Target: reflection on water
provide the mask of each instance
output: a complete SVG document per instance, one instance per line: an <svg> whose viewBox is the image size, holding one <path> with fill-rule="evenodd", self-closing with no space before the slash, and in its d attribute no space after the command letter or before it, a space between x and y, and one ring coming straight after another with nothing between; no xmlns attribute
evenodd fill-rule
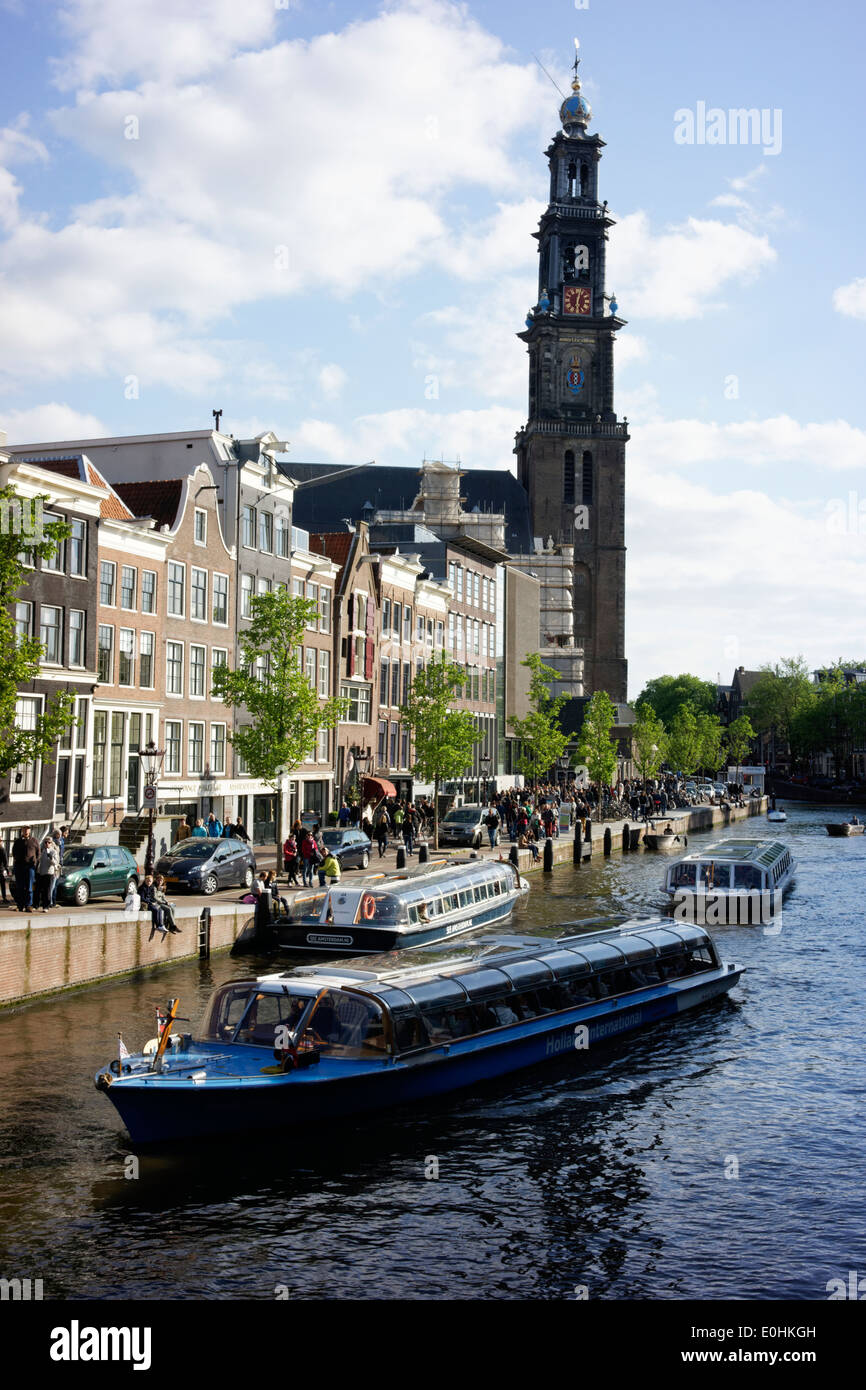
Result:
<svg viewBox="0 0 866 1390"><path fill-rule="evenodd" d="M796 811L775 832L792 844L801 868L777 938L744 926L717 930L721 953L750 967L734 995L694 1014L607 1045L593 1057L571 1056L424 1107L400 1110L304 1138L229 1139L156 1154L133 1155L111 1105L93 1089L92 1074L110 1057L119 1028L135 1047L154 1034L155 1006L178 993L183 1014L196 1021L214 984L275 965L215 957L38 1003L0 1016L0 1242L4 1275L40 1277L51 1297L207 1297L272 1299L279 1284L295 1298L573 1298L581 1285L595 1298L823 1298L830 1277L863 1265L861 1018L866 952L859 920L865 841L827 838L821 812ZM513 931L553 934L558 922L657 908L664 861L646 853L533 877L531 896L515 915Z"/></svg>

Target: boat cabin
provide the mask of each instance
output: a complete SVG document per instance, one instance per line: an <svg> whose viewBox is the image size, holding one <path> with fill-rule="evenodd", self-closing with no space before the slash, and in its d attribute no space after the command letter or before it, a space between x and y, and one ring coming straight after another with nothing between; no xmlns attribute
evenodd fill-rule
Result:
<svg viewBox="0 0 866 1390"><path fill-rule="evenodd" d="M669 894L716 894L784 891L793 878L794 861L788 846L779 841L730 839L685 856L668 869L663 886Z"/></svg>
<svg viewBox="0 0 866 1390"><path fill-rule="evenodd" d="M293 899L289 920L341 926L360 925L410 928L420 924L435 923L440 919L475 910L476 905L495 904L513 895L518 885L514 867L508 862L478 860L451 864L428 873L368 880L357 885L344 886L342 882L326 891Z"/></svg>
<svg viewBox="0 0 866 1390"><path fill-rule="evenodd" d="M711 936L698 925L658 923L568 936L543 945L536 940L517 947L505 946L462 960L380 971L312 967L223 985L212 996L197 1042L220 1045L241 1044L266 1048L303 1046L321 1056L359 1059L416 1052L421 1049L482 1036L501 1028L652 988L721 967Z"/></svg>

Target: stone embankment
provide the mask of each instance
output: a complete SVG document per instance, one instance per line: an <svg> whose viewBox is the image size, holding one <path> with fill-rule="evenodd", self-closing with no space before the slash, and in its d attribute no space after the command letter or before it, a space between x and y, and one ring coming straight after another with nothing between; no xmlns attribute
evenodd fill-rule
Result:
<svg viewBox="0 0 866 1390"><path fill-rule="evenodd" d="M118 976L230 947L250 918L251 907L236 900L226 902L176 899L175 918L181 934L150 938L151 922L149 911L132 917L110 905L68 910L54 909L50 915L11 914L0 921L0 1008L52 993L96 983ZM538 847L542 851L534 862L530 850L518 850L518 868L525 873L541 873L560 864L584 863L607 853L621 853L627 845L643 852L642 840L645 827L641 822L618 821L593 824L582 829L578 845L573 829ZM766 813L766 799L755 799L742 808L730 806L699 806L660 818L659 829L669 822L677 833L693 834ZM391 872L397 865L396 854L392 848L385 859L371 865ZM489 857L508 856L511 846L507 840L495 849L480 852ZM267 867L267 853L256 852L262 869Z"/></svg>

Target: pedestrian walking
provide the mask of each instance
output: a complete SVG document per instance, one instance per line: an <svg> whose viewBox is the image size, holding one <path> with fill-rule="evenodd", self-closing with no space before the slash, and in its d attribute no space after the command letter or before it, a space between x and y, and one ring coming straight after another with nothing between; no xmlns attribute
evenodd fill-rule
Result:
<svg viewBox="0 0 866 1390"><path fill-rule="evenodd" d="M185 816L181 816L179 823L175 832L174 843L180 843L191 835L191 829Z"/></svg>
<svg viewBox="0 0 866 1390"><path fill-rule="evenodd" d="M403 817L402 826L402 832L406 853L410 855L414 853L414 838L416 826L416 817L414 809L410 803L407 807Z"/></svg>
<svg viewBox="0 0 866 1390"><path fill-rule="evenodd" d="M374 832L380 858L384 857L387 848L387 844L390 825L388 813L384 805L377 815Z"/></svg>
<svg viewBox="0 0 866 1390"><path fill-rule="evenodd" d="M0 840L0 893L4 907L9 905L7 897L7 883L10 877L9 870L9 863L7 851L5 845Z"/></svg>
<svg viewBox="0 0 866 1390"><path fill-rule="evenodd" d="M221 837L223 828L222 824L218 817L211 811L207 819L206 829L208 837L218 838Z"/></svg>
<svg viewBox="0 0 866 1390"><path fill-rule="evenodd" d="M284 869L287 875L288 885L298 887L298 846L294 835L290 833L283 844L283 855Z"/></svg>
<svg viewBox="0 0 866 1390"><path fill-rule="evenodd" d="M208 832L204 825L203 818L197 818L195 827L194 827L191 832L192 837L201 838L207 838Z"/></svg>
<svg viewBox="0 0 866 1390"><path fill-rule="evenodd" d="M484 823L487 829L490 847L493 848L497 845L500 826L500 816L495 806L491 803L487 815L485 816Z"/></svg>

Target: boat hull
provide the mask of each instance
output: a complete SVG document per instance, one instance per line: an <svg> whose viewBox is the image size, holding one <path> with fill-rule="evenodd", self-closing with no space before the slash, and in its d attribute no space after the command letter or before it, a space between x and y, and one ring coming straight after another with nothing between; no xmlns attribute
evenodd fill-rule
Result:
<svg viewBox="0 0 866 1390"><path fill-rule="evenodd" d="M862 835L866 826L858 824L856 825L849 822L843 823L828 823L826 827L828 834L832 837L847 837L851 836Z"/></svg>
<svg viewBox="0 0 866 1390"><path fill-rule="evenodd" d="M308 1131L310 1124L326 1123L395 1106L429 1100L576 1052L580 1054L605 1041L680 1014L727 994L739 981L742 967L727 965L695 977L637 992L634 996L601 1001L394 1059L343 1063L323 1058L319 1065L279 1075L264 1076L260 1068L274 1064L268 1049L243 1048L250 1071L244 1076L194 1079L196 1063L206 1063L208 1053L195 1054L182 1062L182 1074L123 1076L107 1086L107 1093L135 1144L169 1143L221 1134L288 1129Z"/></svg>

